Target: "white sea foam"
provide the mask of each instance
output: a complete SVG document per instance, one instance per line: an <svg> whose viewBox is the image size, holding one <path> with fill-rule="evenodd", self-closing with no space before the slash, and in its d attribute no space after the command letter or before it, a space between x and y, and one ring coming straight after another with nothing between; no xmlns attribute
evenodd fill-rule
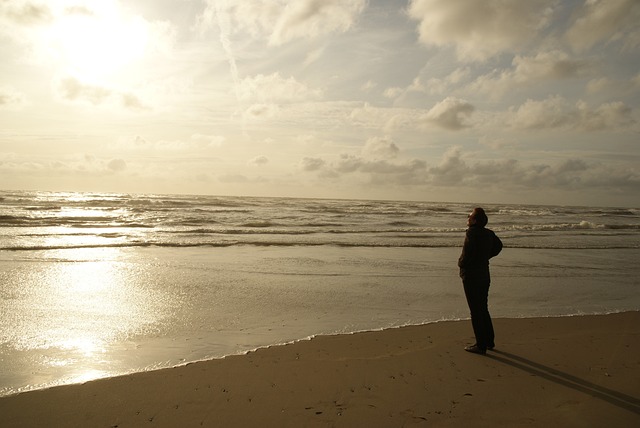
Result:
<svg viewBox="0 0 640 428"><path fill-rule="evenodd" d="M470 205L449 203L378 201L318 200L282 198L250 198L228 197L26 192L2 192L0 200L0 250L29 250L100 247L137 247L156 246L179 247L200 246L223 247L235 245L272 246L307 246L330 245L349 247L459 247ZM525 248L637 248L640 241L640 213L635 209L501 205L487 205L491 228L501 233L506 245Z"/></svg>

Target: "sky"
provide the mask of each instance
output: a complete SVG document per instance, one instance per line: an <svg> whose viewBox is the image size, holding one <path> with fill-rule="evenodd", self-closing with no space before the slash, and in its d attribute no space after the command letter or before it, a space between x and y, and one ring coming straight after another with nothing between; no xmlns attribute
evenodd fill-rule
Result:
<svg viewBox="0 0 640 428"><path fill-rule="evenodd" d="M205 0L1 0L0 13L0 189L263 196L640 207L640 0Z"/></svg>

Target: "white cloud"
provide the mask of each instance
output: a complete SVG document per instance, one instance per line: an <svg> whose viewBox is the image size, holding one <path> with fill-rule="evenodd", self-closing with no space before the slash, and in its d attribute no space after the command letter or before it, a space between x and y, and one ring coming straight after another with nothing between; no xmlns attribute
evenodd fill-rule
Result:
<svg viewBox="0 0 640 428"><path fill-rule="evenodd" d="M304 63L305 66L309 66L314 63L318 61L322 56L324 54L325 48L323 47L311 51L307 54Z"/></svg>
<svg viewBox="0 0 640 428"><path fill-rule="evenodd" d="M376 159L392 159L397 157L400 150L396 144L388 137L382 138L375 137L368 139L362 151L364 155Z"/></svg>
<svg viewBox="0 0 640 428"><path fill-rule="evenodd" d="M424 117L425 111L416 109L390 108L377 107L367 103L360 107L352 109L348 116L348 119L351 125L360 126L371 129L381 130L387 133L400 129L407 128L416 128L421 121L424 122Z"/></svg>
<svg viewBox="0 0 640 428"><path fill-rule="evenodd" d="M458 147L452 147L444 153L442 160L437 166L430 168L429 172L431 176L431 180L434 184L443 185L453 185L462 183L469 172L469 168L462 159L461 149Z"/></svg>
<svg viewBox="0 0 640 428"><path fill-rule="evenodd" d="M273 104L267 104L257 103L259 104L254 104L247 108L242 116L246 119L266 119L274 117L278 115L279 109L277 105Z"/></svg>
<svg viewBox="0 0 640 428"><path fill-rule="evenodd" d="M269 40L270 44L279 45L297 38L313 38L331 32L346 32L354 23L356 18L362 11L366 4L366 0L296 0L288 3L282 14L279 16Z"/></svg>
<svg viewBox="0 0 640 428"><path fill-rule="evenodd" d="M633 110L622 102L614 102L602 104L595 109L591 109L585 102L578 102L577 107L579 114L579 121L576 125L583 130L588 131L621 130L627 128L635 122L631 114Z"/></svg>
<svg viewBox="0 0 640 428"><path fill-rule="evenodd" d="M219 176L218 175L218 180L222 183L231 184L246 183L250 180L247 177L241 174L223 174Z"/></svg>
<svg viewBox="0 0 640 428"><path fill-rule="evenodd" d="M197 145L203 147L207 147L216 148L222 146L225 141L225 137L218 135L193 134L191 137L191 141Z"/></svg>
<svg viewBox="0 0 640 428"><path fill-rule="evenodd" d="M250 166L251 165L258 166L266 165L269 161L269 159L265 156L262 155L255 157L248 162Z"/></svg>
<svg viewBox="0 0 640 428"><path fill-rule="evenodd" d="M300 165L302 170L307 172L311 172L320 170L326 163L326 161L320 158L304 157L301 161Z"/></svg>
<svg viewBox="0 0 640 428"><path fill-rule="evenodd" d="M485 160L469 161L470 156L463 153L459 147L454 147L445 153L439 165L429 169L428 182L435 185L446 186L452 186L463 185L468 188L482 188L486 190L490 188L500 188L504 190L527 190L548 189L560 190L611 189L632 189L640 183L640 173L636 170L598 162L588 162L582 159L572 158L560 160L555 163L526 163L513 159Z"/></svg>
<svg viewBox="0 0 640 428"><path fill-rule="evenodd" d="M105 159L97 159L94 155L66 154L68 155L58 154L54 157L40 156L42 157L30 156L26 157L12 153L8 154L4 154L0 160L0 173L6 173L19 175L24 174L29 176L34 175L42 176L53 179L61 177L103 177L112 175L119 172L125 171L128 167L127 162L121 158Z"/></svg>
<svg viewBox="0 0 640 428"><path fill-rule="evenodd" d="M6 25L15 24L13 25L25 26L49 23L53 18L51 10L45 4L28 0L12 0L0 2L0 21Z"/></svg>
<svg viewBox="0 0 640 428"><path fill-rule="evenodd" d="M392 99L397 97L403 93L404 92L402 88L396 87L391 87L393 88L388 88L384 91L383 95L388 98Z"/></svg>
<svg viewBox="0 0 640 428"><path fill-rule="evenodd" d="M367 4L366 0L228 0L224 1L214 0L208 0L208 5L200 20L200 26L205 28L217 26L220 13L233 23L231 27L238 31L246 31L255 37L265 36L270 45L278 46L297 39L306 38L315 38L336 32L341 33L350 29Z"/></svg>
<svg viewBox="0 0 640 428"><path fill-rule="evenodd" d="M390 161L397 156L399 149L395 144L387 139L370 139L362 150L362 155L342 154L334 161L328 161L319 157L311 158L306 156L301 162L302 170L306 172L318 172L320 176L336 179L347 176L351 177L358 176L370 183L378 183L386 185L407 184L419 184L424 182L427 165L425 161L417 159L394 161Z"/></svg>
<svg viewBox="0 0 640 428"><path fill-rule="evenodd" d="M631 108L620 102L615 102L602 104L596 108L591 108L587 103L580 101L573 105L560 96L553 96L541 101L528 100L517 108L511 110L511 118L507 120L514 128L528 130L536 130L562 128L587 131L620 130L628 127L634 123Z"/></svg>
<svg viewBox="0 0 640 428"><path fill-rule="evenodd" d="M137 96L131 93L123 92L99 85L84 83L73 77L65 77L55 81L55 87L56 95L64 101L86 103L96 106L103 105L109 105L119 107L123 107L128 110L139 111L149 109Z"/></svg>
<svg viewBox="0 0 640 428"><path fill-rule="evenodd" d="M463 100L451 97L448 97L434 106L423 116L423 120L427 123L449 130L459 130L469 126L464 123L464 118L468 118L472 114L475 109L473 105Z"/></svg>
<svg viewBox="0 0 640 428"><path fill-rule="evenodd" d="M258 100L261 102L297 102L307 101L320 98L322 95L322 91L318 89L312 89L302 83L298 82L295 78L291 77L285 79L277 72L270 75L264 75L260 74L252 77L247 77L241 81L238 90L239 95L241 100Z"/></svg>
<svg viewBox="0 0 640 428"><path fill-rule="evenodd" d="M409 88L409 90L420 92L426 92L434 94L443 94L451 90L451 88L457 86L471 75L469 67L462 67L456 69L448 75L443 78L429 78L426 83L422 83L422 79L416 78Z"/></svg>
<svg viewBox="0 0 640 428"><path fill-rule="evenodd" d="M122 159L112 159L114 160L109 161L107 165L108 169L115 172L126 170L127 166L126 162Z"/></svg>
<svg viewBox="0 0 640 428"><path fill-rule="evenodd" d="M195 154L199 155L217 153L225 140L222 136L197 134L193 134L190 138L183 140L178 139L174 140L165 140L163 139L151 141L140 136L127 136L121 137L115 142L108 145L108 149L118 153L128 152L132 155L141 156L151 155L154 156L166 156L174 162L178 161L181 155L191 159Z"/></svg>
<svg viewBox="0 0 640 428"><path fill-rule="evenodd" d="M526 56L518 55L514 57L513 62L514 67L513 76L513 80L518 83L523 83L542 80L562 79L580 77L589 65L585 61L574 59L564 52L559 50L538 52L535 56Z"/></svg>
<svg viewBox="0 0 640 428"><path fill-rule="evenodd" d="M368 81L361 85L360 89L364 92L368 92L375 88L378 85L372 80L368 80Z"/></svg>
<svg viewBox="0 0 640 428"><path fill-rule="evenodd" d="M587 84L586 90L590 93L600 93L605 91L609 88L614 84L606 77L601 77L603 78L598 78L590 80Z"/></svg>
<svg viewBox="0 0 640 428"><path fill-rule="evenodd" d="M556 128L566 126L575 120L575 111L571 114L571 108L568 103L563 97L555 96L539 101L529 99L515 110L513 119L511 123L515 128L524 129L535 129Z"/></svg>
<svg viewBox="0 0 640 428"><path fill-rule="evenodd" d="M359 156L343 154L335 162L328 162L321 158L305 158L302 162L304 172L316 172L319 176L351 184L355 182L375 184L381 189L398 185L423 187L424 186L448 188L462 186L468 190L481 189L485 191L500 189L507 191L537 190L542 188L567 191L584 190L633 189L640 184L640 173L634 168L624 168L614 165L571 157L554 162L532 163L523 162L515 159L485 159L475 160L475 153L465 153L461 147L455 146L447 150L436 165L429 167L424 160L416 159L400 162L390 162L386 160L368 160Z"/></svg>
<svg viewBox="0 0 640 428"><path fill-rule="evenodd" d="M355 155L342 154L338 160L330 164L330 168L336 175L362 173L371 180L376 182L380 181L388 184L413 183L418 183L422 181L426 168L426 162L416 159L400 162L393 162L378 159L370 160Z"/></svg>
<svg viewBox="0 0 640 428"><path fill-rule="evenodd" d="M57 82L57 93L63 100L72 101L83 101L95 105L102 104L112 97L113 91L109 89L97 85L85 84L81 82L77 79L72 77L66 77Z"/></svg>
<svg viewBox="0 0 640 428"><path fill-rule="evenodd" d="M467 90L488 95L495 99L523 87L536 85L542 82L566 79L575 79L588 75L591 71L591 64L586 61L572 58L565 52L557 50L539 52L534 55L516 55L512 61L512 68L503 70L494 70L488 74L479 76L467 86Z"/></svg>
<svg viewBox="0 0 640 428"><path fill-rule="evenodd" d="M21 108L26 104L26 100L23 94L19 93L19 92L7 87L0 87L0 109L5 109L16 110Z"/></svg>
<svg viewBox="0 0 640 428"><path fill-rule="evenodd" d="M628 188L637 181L640 78L635 61L640 38L637 0L416 0L410 1L324 0L206 0L202 2L125 2L121 0L0 0L1 77L0 108L8 128L0 132L0 146L19 157L3 160L1 180L16 188L94 186L125 191L172 191L252 194L465 199L477 193L477 182L491 188L491 200L523 201L519 189L539 189L537 201L555 203L557 194L547 197L546 186L584 190L570 202L606 203L587 186ZM119 68L119 43L128 38L112 29L139 29L146 37L145 47ZM97 43L75 37L74 24L103 23L95 34ZM73 68L62 41L79 48ZM635 188L630 199L618 198L620 204L633 204L640 194ZM34 172L14 179L10 167ZM257 174L267 174L271 186L260 187ZM69 155L94 150L93 157L78 159ZM49 182L47 174L67 181ZM207 185L197 183L197 177L210 180ZM402 182L408 187L389 190Z"/></svg>
<svg viewBox="0 0 640 428"><path fill-rule="evenodd" d="M578 50L588 49L600 42L608 43L615 41L621 41L627 46L630 40L633 44L627 48L636 48L640 34L638 23L640 19L640 3L636 0L589 0L584 3L577 13L572 25L566 35L572 46Z"/></svg>
<svg viewBox="0 0 640 428"><path fill-rule="evenodd" d="M408 9L409 17L419 21L419 38L422 43L441 47L454 46L459 59L471 61L485 60L503 52L517 52L530 43L535 35L549 24L549 19L556 0L539 0L517 1L489 0L480 1L470 0L412 0Z"/></svg>

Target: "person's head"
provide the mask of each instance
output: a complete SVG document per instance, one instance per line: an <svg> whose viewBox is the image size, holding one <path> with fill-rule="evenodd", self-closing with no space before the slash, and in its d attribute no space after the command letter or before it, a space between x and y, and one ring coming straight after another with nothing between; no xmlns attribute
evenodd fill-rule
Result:
<svg viewBox="0 0 640 428"><path fill-rule="evenodd" d="M468 221L468 226L476 225L482 227L486 226L488 222L488 218L483 208L477 207L472 212L469 216Z"/></svg>

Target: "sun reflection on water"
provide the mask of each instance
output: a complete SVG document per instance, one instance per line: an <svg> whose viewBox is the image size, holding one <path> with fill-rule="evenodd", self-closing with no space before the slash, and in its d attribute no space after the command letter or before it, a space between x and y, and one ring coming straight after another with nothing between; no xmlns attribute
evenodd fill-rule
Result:
<svg viewBox="0 0 640 428"><path fill-rule="evenodd" d="M23 293L25 298L18 298L13 302L6 320L12 323L11 333L4 339L18 352L27 353L42 366L44 371L51 370L64 372L67 380L71 382L82 382L122 371L114 347L121 349L123 343L130 343L137 337L145 335L167 314L167 300L149 279L149 267L137 262L131 252L121 248L91 248L43 251L41 262L32 264L31 269L24 269L13 286L18 296Z"/></svg>

